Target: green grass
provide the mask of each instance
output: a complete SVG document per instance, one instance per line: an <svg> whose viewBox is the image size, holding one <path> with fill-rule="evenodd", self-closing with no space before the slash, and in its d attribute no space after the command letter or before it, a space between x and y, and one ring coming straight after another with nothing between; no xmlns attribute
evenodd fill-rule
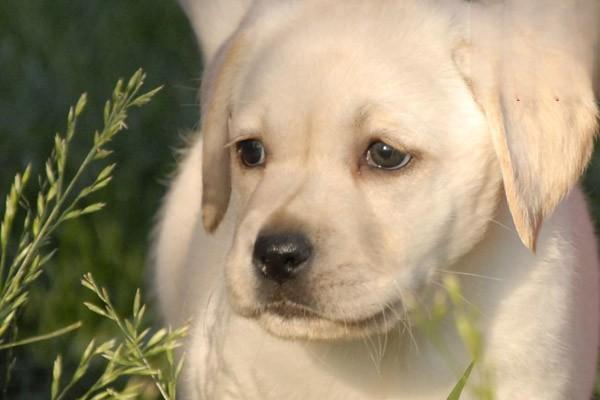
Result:
<svg viewBox="0 0 600 400"><path fill-rule="evenodd" d="M60 230L55 243L59 252L32 290L32 298L20 325L20 337L26 337L58 329L80 319L85 324L78 332L47 343L16 349L17 363L7 392L0 395L10 399L45 399L49 396L53 360L58 352L62 352L65 371L73 370L90 338L95 335L101 341L115 333L109 321L95 316L80 305L85 292L79 284L83 272L93 271L97 280L107 287L118 310L129 310L135 288L146 284L145 259L153 218L165 189L164 182L174 167L173 148L181 144L180 129L193 126L198 117L197 88L201 71L197 48L187 22L174 1L155 0L133 1L118 0L52 1L26 0L7 0L0 3L0 192L4 194L15 173L31 162L36 170L41 171L56 131L64 130L66 109L86 90L89 96L88 112L78 126L84 134L99 125L104 99L108 97L117 78L130 75L141 65L148 73L148 87L165 86L160 95L130 119L128 134L118 138L112 146L118 166L111 188L95 198L109 204L99 215L73 221ZM82 140L71 149L76 164L89 143Z"/></svg>

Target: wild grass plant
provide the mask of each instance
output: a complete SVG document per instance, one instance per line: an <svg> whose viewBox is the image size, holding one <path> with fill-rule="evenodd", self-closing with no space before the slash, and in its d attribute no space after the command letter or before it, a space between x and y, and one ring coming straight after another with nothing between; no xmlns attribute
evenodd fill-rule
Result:
<svg viewBox="0 0 600 400"><path fill-rule="evenodd" d="M115 164L106 162L112 153L107 147L115 136L125 129L129 109L146 105L161 88L140 93L146 77L142 70L138 70L126 83L122 79L117 82L110 100L106 101L103 114L103 128L93 133L93 144L71 177L66 172L69 159L69 148L76 136L78 119L87 105L87 96L83 94L69 111L65 134L55 134L53 149L45 164L44 172L38 176L34 199L29 195L28 186L32 180L32 166L27 166L23 172L16 175L6 199L0 231L0 352L8 352L4 385L8 384L14 367L19 361L9 354L16 347L36 344L64 335L81 327L81 320L62 328L45 334L20 339L19 332L20 317L28 305L32 284L44 273L44 269L57 251L51 245L51 238L58 228L67 222L100 211L105 207L105 203L91 201L92 195L104 188L111 182ZM81 284L96 296L96 302L85 302L81 305L111 322L115 328L116 336L99 344L92 338L81 356L78 366L68 378L63 377L62 359L59 355L54 363L50 396L51 400L71 399L138 398L144 379L128 381L131 377L141 377L152 382L160 396L165 399L176 399L176 381L182 367L183 358L176 363L173 352L180 344L187 331L186 326L173 330L164 328L154 331L145 325L146 306L142 304L140 290L135 293L131 318L122 317L113 305L108 290L98 285L89 271L82 277ZM99 359L105 360L102 374L93 378L83 392L76 386ZM89 169L99 167L99 171L90 184L82 181Z"/></svg>
<svg viewBox="0 0 600 400"><path fill-rule="evenodd" d="M477 399L484 400L495 400L494 382L492 376L493 372L490 367L480 365L483 348L483 340L481 331L478 326L479 311L470 303L463 296L459 280L455 276L449 275L443 279L443 292L438 293L437 311L433 313L434 317L427 322L421 322L422 328L427 330L431 339L439 344L439 351L449 357L449 367L456 368L456 362L451 359L450 351L443 342L436 340L441 329L438 324L446 313L450 313L457 332L472 361L461 376L449 396L447 400L459 400L465 388L473 370L477 366L479 370L479 381L475 383L469 388Z"/></svg>
<svg viewBox="0 0 600 400"><path fill-rule="evenodd" d="M61 385L62 360L59 355L54 363L51 396L52 400L67 399L70 391L86 373L94 357L103 357L106 361L104 371L79 399L84 400L110 398L138 398L142 384L126 385L122 391L116 390L113 386L119 378L136 376L149 377L164 400L176 400L176 384L182 368L184 357L176 362L173 351L179 346L187 331L187 325L174 330L162 328L149 337L150 328L143 328L143 322L146 306L141 303L141 294L139 290L135 294L131 319L122 318L115 309L105 288L98 286L91 273L86 273L82 279L82 285L91 291L100 303L84 302L85 306L95 313L112 321L120 333L120 337L98 344L92 339L83 354L77 368L66 384ZM159 368L151 362L157 356L165 356L166 368Z"/></svg>

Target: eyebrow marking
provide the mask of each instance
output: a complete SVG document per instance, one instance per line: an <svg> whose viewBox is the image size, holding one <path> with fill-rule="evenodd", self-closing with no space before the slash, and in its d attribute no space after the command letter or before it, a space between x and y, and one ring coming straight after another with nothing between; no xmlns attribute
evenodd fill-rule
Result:
<svg viewBox="0 0 600 400"><path fill-rule="evenodd" d="M352 125L359 130L361 130L367 124L369 120L371 115L371 111L374 107L373 103L368 103L358 108L357 112Z"/></svg>

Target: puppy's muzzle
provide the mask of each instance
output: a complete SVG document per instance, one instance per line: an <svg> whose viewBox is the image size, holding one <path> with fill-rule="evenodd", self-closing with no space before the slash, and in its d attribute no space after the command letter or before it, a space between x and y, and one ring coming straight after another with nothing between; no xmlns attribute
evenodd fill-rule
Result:
<svg viewBox="0 0 600 400"><path fill-rule="evenodd" d="M253 254L253 264L264 278L274 281L280 285L294 278L304 271L313 252L313 248L311 243L304 234L298 233L278 233L274 234L260 234L255 242Z"/></svg>

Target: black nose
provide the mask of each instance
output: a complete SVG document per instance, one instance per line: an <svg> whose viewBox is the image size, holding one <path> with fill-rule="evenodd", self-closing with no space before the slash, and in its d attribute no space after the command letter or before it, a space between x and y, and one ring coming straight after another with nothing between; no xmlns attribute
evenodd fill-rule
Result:
<svg viewBox="0 0 600 400"><path fill-rule="evenodd" d="M312 246L310 242L304 235L297 233L279 233L277 234L259 235L254 246L253 260L256 267L262 274L266 278L281 284L293 278L302 270L312 253Z"/></svg>

